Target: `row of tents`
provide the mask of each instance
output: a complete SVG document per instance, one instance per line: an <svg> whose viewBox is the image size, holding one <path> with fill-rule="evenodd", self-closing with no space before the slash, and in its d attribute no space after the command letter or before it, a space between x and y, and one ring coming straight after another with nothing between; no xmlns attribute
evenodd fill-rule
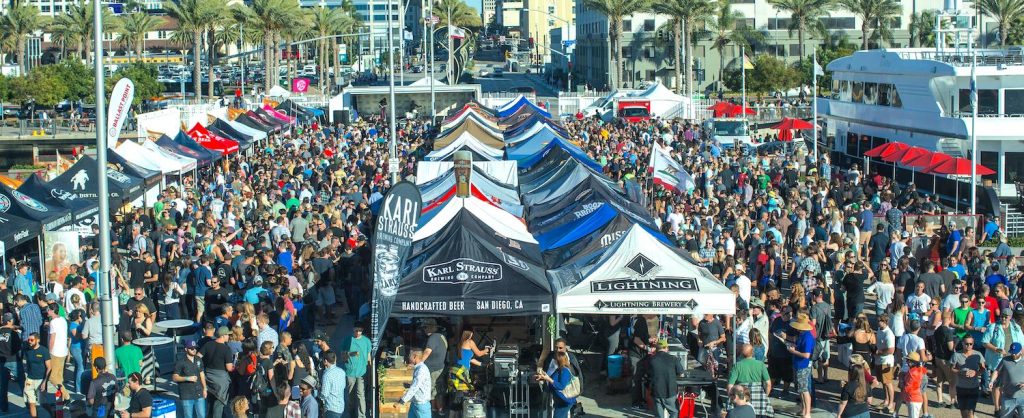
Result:
<svg viewBox="0 0 1024 418"><path fill-rule="evenodd" d="M165 133L139 142L128 140L109 145L107 156L108 197L111 207L120 208L129 205L137 207L154 203L162 188L199 168L211 166L226 156L249 149L272 134L287 130L298 118L315 117L314 112L287 101L274 108L269 106L253 111L229 111L229 119L211 117L207 125L197 124L186 130ZM98 221L99 182L97 159L83 155L61 174L47 182L36 173L16 184L0 184L0 233L0 241L6 250L37 238L44 231L68 230L91 235L91 226Z"/></svg>
<svg viewBox="0 0 1024 418"><path fill-rule="evenodd" d="M571 139L563 125L542 107L520 97L493 110L472 102L439 124L433 150L417 167L417 181L424 202L419 227L415 234L412 252L405 266L392 312L394 316L525 315L560 313L731 313L735 305L732 293L678 249L661 232L648 210L640 186L633 182L620 183L609 179L582 146ZM468 198L457 198L457 178L451 161L457 151L469 151L474 157Z"/></svg>

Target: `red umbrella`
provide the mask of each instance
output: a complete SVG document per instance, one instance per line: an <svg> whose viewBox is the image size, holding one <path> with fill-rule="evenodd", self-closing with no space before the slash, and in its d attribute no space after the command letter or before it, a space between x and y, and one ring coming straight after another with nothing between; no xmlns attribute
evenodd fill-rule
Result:
<svg viewBox="0 0 1024 418"><path fill-rule="evenodd" d="M939 163L952 159L952 157L947 154L937 152L933 152L930 154L926 154L904 162L903 163L908 166L921 169L931 167Z"/></svg>
<svg viewBox="0 0 1024 418"><path fill-rule="evenodd" d="M864 153L864 156L871 157L884 157L898 151L904 150L911 147L903 143L895 142L890 142L874 148Z"/></svg>
<svg viewBox="0 0 1024 418"><path fill-rule="evenodd" d="M931 154L931 151L920 147L915 146L905 149L896 151L883 157L883 160L887 162L899 163L905 165L909 161L922 155Z"/></svg>
<svg viewBox="0 0 1024 418"><path fill-rule="evenodd" d="M713 110L714 117L721 117L729 113L729 110L738 105L723 101L719 101L706 109Z"/></svg>
<svg viewBox="0 0 1024 418"><path fill-rule="evenodd" d="M740 115L746 114L753 115L757 112L748 107L733 104L731 108L727 109L726 116L733 117Z"/></svg>
<svg viewBox="0 0 1024 418"><path fill-rule="evenodd" d="M962 158L952 158L938 163L923 170L925 173L956 175L971 175L972 167L972 161ZM979 164L975 169L977 175L990 175L996 172Z"/></svg>
<svg viewBox="0 0 1024 418"><path fill-rule="evenodd" d="M797 129L798 130L813 129L814 125L809 122L805 121L801 119L791 118L786 117L782 119L779 123L771 127L772 129L785 130Z"/></svg>

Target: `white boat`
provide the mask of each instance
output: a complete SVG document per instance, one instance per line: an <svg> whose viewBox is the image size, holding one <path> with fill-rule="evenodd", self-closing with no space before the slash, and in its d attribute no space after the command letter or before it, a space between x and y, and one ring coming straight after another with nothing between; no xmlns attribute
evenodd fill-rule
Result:
<svg viewBox="0 0 1024 418"><path fill-rule="evenodd" d="M1024 46L1013 46L1002 49L973 49L969 40L950 47L884 49L860 51L829 63L826 70L832 75L832 97L819 101L819 112L826 121L830 135L835 135L830 149L847 164L860 163L865 151L887 142L899 142L969 159L972 152L972 126L976 127L978 162L997 173L983 178L991 181L995 194L1001 197L1016 197L1015 180L1024 180ZM939 176L939 193L952 199L954 181L959 181L961 189L969 194L969 175L956 178ZM923 177L928 187L922 187L921 172L913 173L910 167L898 166L897 179L902 183L917 181L920 190L931 190L931 176ZM971 88L972 60L977 81L978 117L972 121ZM967 195L961 192L960 199L966 199Z"/></svg>

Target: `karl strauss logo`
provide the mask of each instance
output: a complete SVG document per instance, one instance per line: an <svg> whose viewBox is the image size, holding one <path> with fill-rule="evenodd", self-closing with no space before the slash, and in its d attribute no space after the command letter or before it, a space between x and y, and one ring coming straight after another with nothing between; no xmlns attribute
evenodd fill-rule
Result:
<svg viewBox="0 0 1024 418"><path fill-rule="evenodd" d="M422 274L423 281L426 283L459 284L477 283L495 281L501 280L503 271L500 264L484 262L466 258L459 258L448 262L424 267Z"/></svg>

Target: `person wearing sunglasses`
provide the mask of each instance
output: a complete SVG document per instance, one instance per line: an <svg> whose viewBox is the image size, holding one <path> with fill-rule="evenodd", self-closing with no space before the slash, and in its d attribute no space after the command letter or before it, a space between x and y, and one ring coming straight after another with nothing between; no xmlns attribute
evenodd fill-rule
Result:
<svg viewBox="0 0 1024 418"><path fill-rule="evenodd" d="M184 343L185 351L185 356L175 364L172 379L177 385L181 409L185 418L196 418L205 416L206 408L206 380L198 356L198 345L196 340L189 340Z"/></svg>
<svg viewBox="0 0 1024 418"><path fill-rule="evenodd" d="M956 397L954 401L960 411L962 418L973 418L980 393L981 377L985 370L985 362L980 353L974 349L975 341L974 336L968 335L961 340L959 351L953 354L951 362L952 370L956 375Z"/></svg>

